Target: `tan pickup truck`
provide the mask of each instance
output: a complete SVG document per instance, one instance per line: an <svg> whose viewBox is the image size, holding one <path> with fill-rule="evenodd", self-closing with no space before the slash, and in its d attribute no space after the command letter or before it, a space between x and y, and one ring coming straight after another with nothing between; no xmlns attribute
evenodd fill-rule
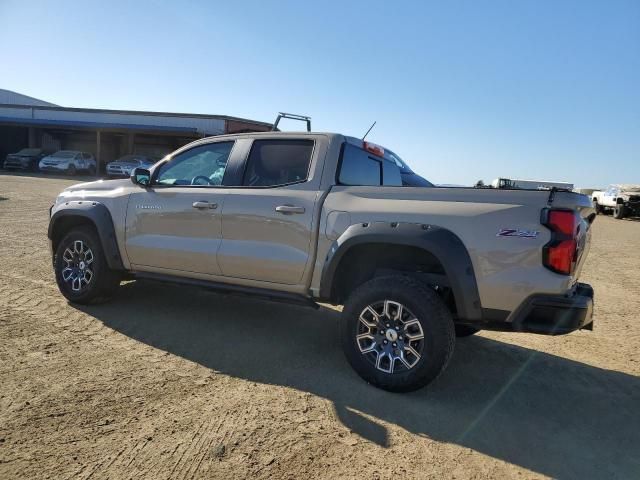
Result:
<svg viewBox="0 0 640 480"><path fill-rule="evenodd" d="M52 207L49 231L56 279L62 293L70 302L87 303L110 298L122 279L151 279L201 286L312 306L320 302L343 305L341 340L348 361L364 379L386 390L407 391L419 388L434 380L445 368L453 352L455 338L472 334L481 329L556 334L592 327L593 289L577 280L589 247L590 227L595 215L589 197L566 191L435 188L415 174L392 151L368 142L334 133L290 133L275 132L219 136L196 141L180 149L148 169L137 168L129 179L84 183L64 189Z"/></svg>

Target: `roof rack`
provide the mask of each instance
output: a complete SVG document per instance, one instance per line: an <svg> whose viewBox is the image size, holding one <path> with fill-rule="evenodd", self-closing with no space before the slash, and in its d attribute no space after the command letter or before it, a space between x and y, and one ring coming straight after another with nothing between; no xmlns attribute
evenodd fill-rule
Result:
<svg viewBox="0 0 640 480"><path fill-rule="evenodd" d="M277 117L272 127L272 131L276 131L279 123L282 118L292 119L293 120L302 121L306 122L307 132L311 132L311 117L307 116L300 115L282 112L279 112Z"/></svg>

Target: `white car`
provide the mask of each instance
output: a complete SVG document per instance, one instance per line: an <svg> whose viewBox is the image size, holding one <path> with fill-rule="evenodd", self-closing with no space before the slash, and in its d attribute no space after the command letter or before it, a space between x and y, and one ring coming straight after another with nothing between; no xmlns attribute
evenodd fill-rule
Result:
<svg viewBox="0 0 640 480"><path fill-rule="evenodd" d="M153 165L156 161L152 158L141 155L131 154L133 155L126 155L114 161L107 164L106 172L109 177L115 177L130 176L133 169L139 167L147 169Z"/></svg>
<svg viewBox="0 0 640 480"><path fill-rule="evenodd" d="M596 213L600 214L604 213L608 210L612 210L614 218L619 219L629 216L635 216L640 215L640 185L622 184L610 185L605 191L594 191L591 196Z"/></svg>
<svg viewBox="0 0 640 480"><path fill-rule="evenodd" d="M53 154L43 158L39 163L39 170L47 172L56 172L70 175L74 175L79 172L85 172L94 175L96 172L97 163L93 155L86 152L67 150L61 150Z"/></svg>

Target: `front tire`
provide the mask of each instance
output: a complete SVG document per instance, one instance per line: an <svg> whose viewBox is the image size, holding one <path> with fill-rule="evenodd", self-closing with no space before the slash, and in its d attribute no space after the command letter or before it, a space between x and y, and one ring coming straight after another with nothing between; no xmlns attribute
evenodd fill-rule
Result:
<svg viewBox="0 0 640 480"><path fill-rule="evenodd" d="M624 204L617 203L615 207L613 216L617 219L623 219L626 215L626 208Z"/></svg>
<svg viewBox="0 0 640 480"><path fill-rule="evenodd" d="M67 233L57 246L54 259L54 268L57 285L62 294L72 303L84 304L97 303L108 300L114 293L120 282L118 274L109 268L98 237L94 230L89 227L77 227Z"/></svg>
<svg viewBox="0 0 640 480"><path fill-rule="evenodd" d="M375 278L365 283L353 292L344 305L341 329L342 345L346 358L357 373L366 381L382 389L394 392L405 392L419 389L434 381L443 371L451 358L455 342L455 332L451 314L443 301L431 288L409 277L399 275Z"/></svg>

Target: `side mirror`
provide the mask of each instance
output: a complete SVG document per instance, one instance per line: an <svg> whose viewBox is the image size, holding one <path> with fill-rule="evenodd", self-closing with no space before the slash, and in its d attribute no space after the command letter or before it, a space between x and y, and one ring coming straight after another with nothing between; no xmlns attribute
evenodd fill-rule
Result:
<svg viewBox="0 0 640 480"><path fill-rule="evenodd" d="M150 170L138 167L133 170L130 178L133 183L147 188L150 184L151 175Z"/></svg>

